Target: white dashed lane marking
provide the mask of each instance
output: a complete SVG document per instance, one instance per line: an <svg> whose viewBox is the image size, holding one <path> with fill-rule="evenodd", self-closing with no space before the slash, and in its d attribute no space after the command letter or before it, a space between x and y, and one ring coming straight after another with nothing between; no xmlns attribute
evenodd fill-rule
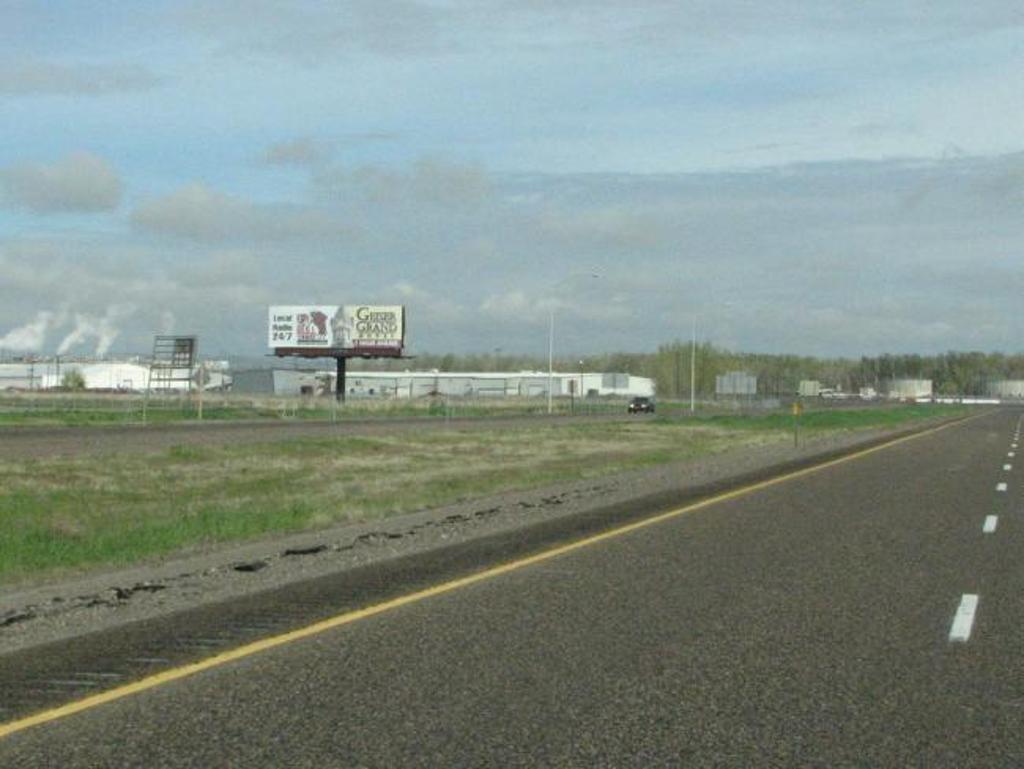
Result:
<svg viewBox="0 0 1024 769"><path fill-rule="evenodd" d="M985 519L983 526L983 532L987 534L994 533L997 527L998 521L998 516L994 515L988 515Z"/></svg>
<svg viewBox="0 0 1024 769"><path fill-rule="evenodd" d="M1004 471L1008 471L1012 470L1012 465L1010 464L1005 464L1004 463L1003 468Z"/></svg>
<svg viewBox="0 0 1024 769"><path fill-rule="evenodd" d="M967 642L971 634L979 599L978 594L964 594L954 617L949 636L949 642Z"/></svg>
<svg viewBox="0 0 1024 769"><path fill-rule="evenodd" d="M1001 482L997 484L996 489L997 492L1006 492L1007 490L1007 483L1003 482Z"/></svg>

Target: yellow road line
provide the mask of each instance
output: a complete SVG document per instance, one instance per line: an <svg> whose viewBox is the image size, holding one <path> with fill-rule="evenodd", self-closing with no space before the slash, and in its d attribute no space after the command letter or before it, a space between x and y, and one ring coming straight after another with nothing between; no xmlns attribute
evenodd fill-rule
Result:
<svg viewBox="0 0 1024 769"><path fill-rule="evenodd" d="M250 643L196 662L167 670L128 684L0 725L0 739L32 727L57 720L158 687L162 685L346 625L433 597L447 593L591 546L665 521L821 471L936 432L967 420L957 420L811 466L719 494L685 506L662 513L475 573L361 609L347 612L298 629ZM991 412L984 412L968 419L973 419Z"/></svg>

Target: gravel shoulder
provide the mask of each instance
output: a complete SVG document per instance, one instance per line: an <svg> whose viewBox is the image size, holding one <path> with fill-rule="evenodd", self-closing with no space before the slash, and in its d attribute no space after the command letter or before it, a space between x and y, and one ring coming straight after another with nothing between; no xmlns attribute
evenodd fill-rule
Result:
<svg viewBox="0 0 1024 769"><path fill-rule="evenodd" d="M542 488L478 498L435 509L241 544L199 549L128 568L65 578L59 581L10 587L0 598L0 654L215 603L407 555L437 550L452 544L514 530L561 517L577 515L658 495L683 497L708 486L781 465L852 449L909 429L905 426L888 430L867 430L813 437L797 448L781 437L777 444L745 449L600 478L546 485ZM918 430L936 423L932 421L913 426Z"/></svg>

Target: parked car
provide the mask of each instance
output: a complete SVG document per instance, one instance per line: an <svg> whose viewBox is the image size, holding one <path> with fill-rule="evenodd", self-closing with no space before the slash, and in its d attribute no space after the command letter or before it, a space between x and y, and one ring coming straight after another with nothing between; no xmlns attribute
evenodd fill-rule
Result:
<svg viewBox="0 0 1024 769"><path fill-rule="evenodd" d="M643 396L639 396L633 398L630 402L628 408L629 413L655 413L655 405L653 399Z"/></svg>

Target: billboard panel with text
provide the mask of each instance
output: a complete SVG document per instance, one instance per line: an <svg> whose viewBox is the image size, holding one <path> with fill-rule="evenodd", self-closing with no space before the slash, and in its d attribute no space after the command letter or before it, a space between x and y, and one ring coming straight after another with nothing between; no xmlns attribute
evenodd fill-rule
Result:
<svg viewBox="0 0 1024 769"><path fill-rule="evenodd" d="M403 352L405 335L405 307L400 305L290 305L270 307L268 321L268 346L278 354L332 355L336 354L400 356Z"/></svg>
<svg viewBox="0 0 1024 769"><path fill-rule="evenodd" d="M405 326L404 321L404 307L391 305L346 305L341 307L334 321L334 338L343 350L359 354L372 354L383 351L393 353L402 349L404 345Z"/></svg>

